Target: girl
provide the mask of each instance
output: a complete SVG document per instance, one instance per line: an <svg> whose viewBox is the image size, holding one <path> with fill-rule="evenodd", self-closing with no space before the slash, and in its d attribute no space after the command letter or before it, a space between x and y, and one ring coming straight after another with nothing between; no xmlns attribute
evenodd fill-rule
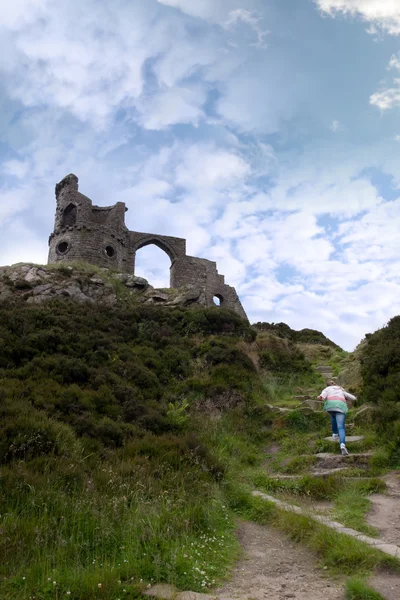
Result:
<svg viewBox="0 0 400 600"><path fill-rule="evenodd" d="M356 397L346 391L331 380L332 381L328 381L328 386L323 390L318 398L325 401L324 410L329 413L331 419L332 431L332 438L336 441L339 437L342 456L347 456L349 454L345 444L345 419L348 411L347 400L356 400Z"/></svg>

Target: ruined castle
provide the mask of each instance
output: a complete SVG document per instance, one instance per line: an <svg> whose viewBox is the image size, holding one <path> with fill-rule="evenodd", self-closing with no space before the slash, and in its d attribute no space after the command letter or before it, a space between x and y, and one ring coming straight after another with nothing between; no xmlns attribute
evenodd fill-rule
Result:
<svg viewBox="0 0 400 600"><path fill-rule="evenodd" d="M216 297L221 307L231 309L247 319L245 312L234 288L224 283L224 276L218 273L216 263L212 261L186 255L186 239L128 230L125 224L125 213L127 209L124 203L118 202L114 206L104 207L95 206L89 198L78 191L78 178L73 174L69 174L57 184L55 189L57 205L54 230L49 239L49 263L64 262L82 260L98 266L111 268L120 272L134 274L136 252L145 245L154 244L163 250L171 259L170 276L170 287L175 288L191 285L203 289L207 306L214 306Z"/></svg>

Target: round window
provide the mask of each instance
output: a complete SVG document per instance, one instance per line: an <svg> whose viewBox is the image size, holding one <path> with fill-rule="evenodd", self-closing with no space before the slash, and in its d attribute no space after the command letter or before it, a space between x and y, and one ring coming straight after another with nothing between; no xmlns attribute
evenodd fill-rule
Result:
<svg viewBox="0 0 400 600"><path fill-rule="evenodd" d="M69 245L68 242L64 241L62 241L57 245L56 249L59 254L66 254L69 249Z"/></svg>
<svg viewBox="0 0 400 600"><path fill-rule="evenodd" d="M105 252L108 257L111 258L115 256L115 249L111 246L109 245L105 247Z"/></svg>

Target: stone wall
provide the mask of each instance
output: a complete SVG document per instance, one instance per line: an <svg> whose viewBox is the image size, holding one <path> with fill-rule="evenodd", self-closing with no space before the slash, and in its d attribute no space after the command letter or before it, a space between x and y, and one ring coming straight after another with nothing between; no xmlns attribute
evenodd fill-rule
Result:
<svg viewBox="0 0 400 600"><path fill-rule="evenodd" d="M219 274L215 262L186 255L186 239L148 233L129 231L125 224L126 205L121 202L109 207L94 206L91 200L78 191L78 178L71 173L56 185L56 210L54 231L49 237L49 254L48 263L67 262L82 260L98 266L112 268L122 273L134 274L136 252L145 245L153 244L162 249L171 259L170 276L170 288L194 286L203 290L206 306L215 306L214 298L218 298L220 306L233 310L247 319L246 314L234 288L224 283L224 276Z"/></svg>

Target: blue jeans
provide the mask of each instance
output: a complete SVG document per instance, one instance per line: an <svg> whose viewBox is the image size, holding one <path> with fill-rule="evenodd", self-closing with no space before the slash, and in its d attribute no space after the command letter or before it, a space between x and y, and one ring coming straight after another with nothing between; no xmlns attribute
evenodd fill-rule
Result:
<svg viewBox="0 0 400 600"><path fill-rule="evenodd" d="M345 444L345 420L346 416L344 413L338 412L328 411L331 419L332 431L333 434L339 434L340 443Z"/></svg>

